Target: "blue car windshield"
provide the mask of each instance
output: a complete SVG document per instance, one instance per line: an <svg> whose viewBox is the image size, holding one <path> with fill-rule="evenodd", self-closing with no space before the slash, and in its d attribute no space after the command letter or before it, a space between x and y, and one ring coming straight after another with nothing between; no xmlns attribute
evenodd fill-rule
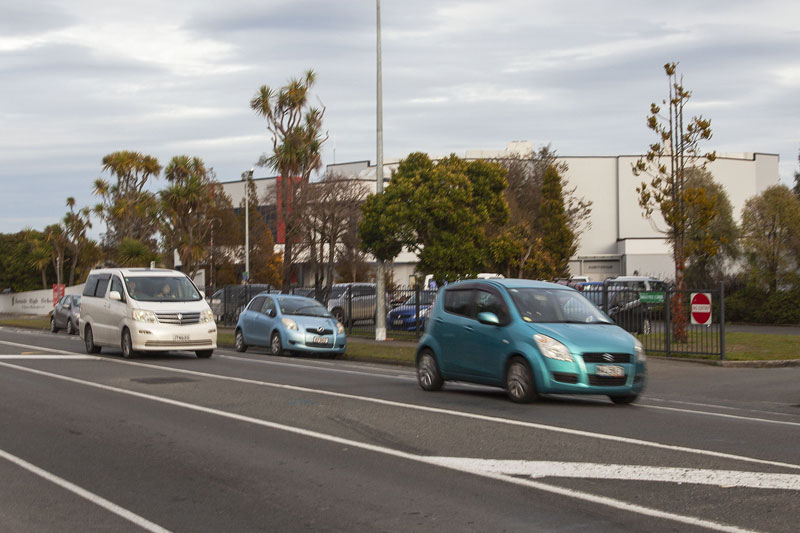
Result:
<svg viewBox="0 0 800 533"><path fill-rule="evenodd" d="M578 292L567 289L535 288L509 288L508 291L519 313L524 321L538 323L576 323L599 324L614 324L607 316Z"/></svg>
<svg viewBox="0 0 800 533"><path fill-rule="evenodd" d="M324 317L332 317L331 313L320 303L310 299L292 298L277 298L278 304L283 315L307 316Z"/></svg>

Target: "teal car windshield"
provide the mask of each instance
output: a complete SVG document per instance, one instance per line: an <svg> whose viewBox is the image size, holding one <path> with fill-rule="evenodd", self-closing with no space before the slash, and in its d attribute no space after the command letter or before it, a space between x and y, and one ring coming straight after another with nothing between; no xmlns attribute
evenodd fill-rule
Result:
<svg viewBox="0 0 800 533"><path fill-rule="evenodd" d="M613 324L608 317L585 298L575 291L566 289L536 288L508 288L509 293L523 321L533 323L571 323L594 324Z"/></svg>
<svg viewBox="0 0 800 533"><path fill-rule="evenodd" d="M307 316L322 317L332 317L331 313L322 305L318 303L309 304L308 299L278 298L277 300L280 310L283 315Z"/></svg>

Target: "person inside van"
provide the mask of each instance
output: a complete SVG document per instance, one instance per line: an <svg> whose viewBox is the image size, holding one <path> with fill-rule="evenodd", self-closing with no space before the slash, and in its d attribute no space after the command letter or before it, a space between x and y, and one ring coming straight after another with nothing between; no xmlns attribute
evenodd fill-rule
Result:
<svg viewBox="0 0 800 533"><path fill-rule="evenodd" d="M165 282L160 291L156 296L159 298L172 298L173 296L171 293L171 289L169 284Z"/></svg>
<svg viewBox="0 0 800 533"><path fill-rule="evenodd" d="M132 280L128 280L128 291L129 295L133 298L136 298L136 282Z"/></svg>

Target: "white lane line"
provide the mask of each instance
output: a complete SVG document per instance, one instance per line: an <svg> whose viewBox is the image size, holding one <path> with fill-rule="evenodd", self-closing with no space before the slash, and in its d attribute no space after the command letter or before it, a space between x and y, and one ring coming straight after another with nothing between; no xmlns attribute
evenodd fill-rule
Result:
<svg viewBox="0 0 800 533"><path fill-rule="evenodd" d="M272 388L366 402L388 406L503 424L584 437L668 450L722 458L800 470L800 465L752 458L738 455L664 444L636 439L542 424L537 423L452 410L349 394L303 387L207 373L183 369L172 368L118 359L99 358L99 360L121 364L154 369L166 370L178 373ZM752 419L761 422L774 422L768 420Z"/></svg>
<svg viewBox="0 0 800 533"><path fill-rule="evenodd" d="M745 488L785 490L800 491L800 475L740 471L608 464L514 460L498 460L456 457L430 457L434 463L460 470L490 472L510 476L528 476L532 478L569 478L664 482L682 484L712 485L727 488L739 487Z"/></svg>
<svg viewBox="0 0 800 533"><path fill-rule="evenodd" d="M0 360L65 360L69 359L76 360L91 360L96 358L92 356L76 355L65 355L29 354L9 354L5 355L0 355Z"/></svg>
<svg viewBox="0 0 800 533"><path fill-rule="evenodd" d="M44 351L58 354L69 355L84 355L74 352L49 348L45 347L18 343L7 341L0 341L0 345L1 344L14 347L30 349L38 351Z"/></svg>
<svg viewBox="0 0 800 533"><path fill-rule="evenodd" d="M693 517L663 511L585 492L562 488L531 480L511 477L494 472L477 470L471 471L457 465L438 464L437 460L442 458L422 456L380 446L352 440L305 429L229 412L119 388L5 363L0 363L0 366L5 366L31 373L116 393L135 397L230 419L259 426L295 434L394 457L433 465L532 488L618 509L625 511L719 531L732 532L748 531L737 527Z"/></svg>
<svg viewBox="0 0 800 533"><path fill-rule="evenodd" d="M407 373L405 375L401 374L396 371L388 371L384 373L377 371L380 369L371 369L372 371L365 371L345 369L311 364L280 362L282 361L272 361L225 355L221 355L222 358L258 364L284 367L308 369L317 370L325 372L372 376L393 379L398 379L406 381L416 381L416 377Z"/></svg>
<svg viewBox="0 0 800 533"><path fill-rule="evenodd" d="M104 509L121 517L138 526L148 531L162 533L170 531L104 498L28 462L3 450L0 450L0 458L4 459L64 489L75 494Z"/></svg>

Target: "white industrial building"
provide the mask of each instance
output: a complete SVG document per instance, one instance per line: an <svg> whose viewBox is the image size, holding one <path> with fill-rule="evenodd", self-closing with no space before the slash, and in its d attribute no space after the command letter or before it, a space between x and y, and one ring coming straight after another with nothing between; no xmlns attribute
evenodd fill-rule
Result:
<svg viewBox="0 0 800 533"><path fill-rule="evenodd" d="M568 170L564 175L570 187L577 187L575 194L592 202L590 228L581 235L577 252L570 262L571 273L575 276L582 275L598 281L614 275L650 275L664 279L675 278L670 247L659 230L665 228L663 220L656 212L651 220L644 218L638 203L636 187L646 178L634 176L631 166L642 156L636 155L613 156L562 156L557 159L567 164ZM724 186L732 205L735 218L738 224L746 200L779 183L778 154L745 153L741 154L717 154L717 159L706 167L716 182ZM374 192L376 180L376 167L367 160L328 165L326 171L361 180ZM484 150L466 151L466 159L499 158L509 155L530 152L532 148L529 142L511 142L506 149L493 151ZM415 257L405 252L394 263L395 282L405 286L414 274ZM236 207L243 196L243 181L222 184ZM274 187L275 178L256 179L260 198ZM400 161L395 160L384 164L385 184L390 185L390 177ZM274 205L263 208L267 217L274 216Z"/></svg>

